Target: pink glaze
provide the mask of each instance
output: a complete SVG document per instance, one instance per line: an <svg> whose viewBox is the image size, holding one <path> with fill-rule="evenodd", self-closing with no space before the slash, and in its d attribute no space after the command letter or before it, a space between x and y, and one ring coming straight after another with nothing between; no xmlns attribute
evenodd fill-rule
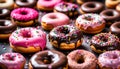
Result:
<svg viewBox="0 0 120 69"><path fill-rule="evenodd" d="M62 25L68 24L70 20L68 16L62 13L49 13L45 15L44 15L41 20L41 21L46 23L49 24L53 25L54 27Z"/></svg>
<svg viewBox="0 0 120 69"><path fill-rule="evenodd" d="M35 10L31 8L18 8L14 10L11 12L11 17L16 20L21 21L27 21L34 20L38 18L38 12Z"/></svg>
<svg viewBox="0 0 120 69"><path fill-rule="evenodd" d="M0 56L0 63L1 63L7 67L7 69L21 69L20 65L21 66L25 61L26 63L26 60L21 54L17 53L5 53L1 55Z"/></svg>
<svg viewBox="0 0 120 69"><path fill-rule="evenodd" d="M23 28L19 29L12 33L10 37L9 38L10 43L14 46L18 46L27 47L31 46L38 47L42 48L42 51L46 46L46 34L42 31L40 29L29 27L25 28Z"/></svg>
<svg viewBox="0 0 120 69"><path fill-rule="evenodd" d="M54 6L62 1L63 0L39 0L37 4L41 5L42 6L50 8L54 8Z"/></svg>
<svg viewBox="0 0 120 69"><path fill-rule="evenodd" d="M104 67L109 67L113 69L118 69L118 66L120 66L120 51L116 50L114 51L109 51L105 52L98 57L98 61L103 67L106 66Z"/></svg>
<svg viewBox="0 0 120 69"><path fill-rule="evenodd" d="M84 50L77 49L79 50L75 50L71 52L67 55L68 60L68 64L70 68L71 69L95 69L97 64L97 59L95 55L88 51ZM78 60L82 60L85 62L81 63L78 63Z"/></svg>
<svg viewBox="0 0 120 69"><path fill-rule="evenodd" d="M76 21L78 21L76 22L80 24L79 25L84 27L84 29L87 29L89 27L95 28L103 24L104 22L105 24L105 21L100 15L91 13L87 13L89 14L84 14L79 16Z"/></svg>

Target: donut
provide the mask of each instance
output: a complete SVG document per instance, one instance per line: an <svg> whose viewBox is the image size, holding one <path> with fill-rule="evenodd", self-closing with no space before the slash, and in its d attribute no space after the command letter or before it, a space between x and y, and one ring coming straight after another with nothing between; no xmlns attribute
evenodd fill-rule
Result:
<svg viewBox="0 0 120 69"><path fill-rule="evenodd" d="M38 0L37 4L37 8L40 10L45 11L53 11L55 5L61 2L63 0Z"/></svg>
<svg viewBox="0 0 120 69"><path fill-rule="evenodd" d="M97 59L95 55L88 51L84 50L77 49L79 50L75 50L71 52L67 55L68 63L68 69L96 69L97 61Z"/></svg>
<svg viewBox="0 0 120 69"><path fill-rule="evenodd" d="M9 20L5 20L4 19L0 20L0 39L8 39L12 32L16 30L17 26L15 23Z"/></svg>
<svg viewBox="0 0 120 69"><path fill-rule="evenodd" d="M0 8L6 8L12 10L14 7L14 0L0 0Z"/></svg>
<svg viewBox="0 0 120 69"><path fill-rule="evenodd" d="M42 51L35 54L31 57L29 64L29 69L66 69L67 59L67 57L62 53L58 51L52 50L44 50L46 51Z"/></svg>
<svg viewBox="0 0 120 69"><path fill-rule="evenodd" d="M67 25L63 25L61 26L55 27L55 28L51 30L48 36L49 40L53 47L57 48L61 50L70 50L78 48L82 43L82 40L83 36L80 30L73 26Z"/></svg>
<svg viewBox="0 0 120 69"><path fill-rule="evenodd" d="M18 26L30 26L36 23L38 19L38 11L35 10L31 8L16 8L18 9L14 9L11 13L11 18L13 22L17 23Z"/></svg>
<svg viewBox="0 0 120 69"><path fill-rule="evenodd" d="M104 5L100 2L87 2L83 4L82 4L79 10L81 14L92 13L99 13L104 9Z"/></svg>
<svg viewBox="0 0 120 69"><path fill-rule="evenodd" d="M117 22L113 23L110 27L110 31L111 33L116 35L119 36L120 36L120 22Z"/></svg>
<svg viewBox="0 0 120 69"><path fill-rule="evenodd" d="M119 3L116 7L116 9L120 14L120 5Z"/></svg>
<svg viewBox="0 0 120 69"><path fill-rule="evenodd" d="M93 51L97 53L101 53L107 51L115 50L118 49L119 50L120 49L119 45L120 47L120 42L118 37L113 34L109 33L100 33L95 35L91 38L91 42L90 46Z"/></svg>
<svg viewBox="0 0 120 69"><path fill-rule="evenodd" d="M42 30L35 28L29 27L25 27L27 28L22 28L17 30L13 32L9 38L10 47L15 51L22 53L32 53L37 52L41 50L45 50L44 49L46 46L46 35Z"/></svg>
<svg viewBox="0 0 120 69"><path fill-rule="evenodd" d="M120 59L119 61L120 57L120 51L116 50L112 51L108 51L103 53L99 55L98 60L98 64L100 68L101 69L120 69Z"/></svg>
<svg viewBox="0 0 120 69"><path fill-rule="evenodd" d="M93 1L91 0L76 0L76 2L80 5L84 4L86 2Z"/></svg>
<svg viewBox="0 0 120 69"><path fill-rule="evenodd" d="M8 9L0 9L0 19L8 19L10 16L10 10Z"/></svg>
<svg viewBox="0 0 120 69"><path fill-rule="evenodd" d="M76 4L64 2L60 2L62 3L57 3L59 4L55 5L54 10L54 12L60 12L65 14L69 16L70 17L74 17L78 15L78 6Z"/></svg>
<svg viewBox="0 0 120 69"><path fill-rule="evenodd" d="M22 7L27 7L34 8L36 5L36 0L15 0L15 5L14 6L15 8Z"/></svg>
<svg viewBox="0 0 120 69"><path fill-rule="evenodd" d="M93 34L101 32L104 28L105 26L105 21L100 15L96 14L88 13L90 14L85 14L81 15L76 19L76 23L75 23L77 28L81 30L82 32L90 34Z"/></svg>
<svg viewBox="0 0 120 69"><path fill-rule="evenodd" d="M113 23L119 20L120 19L120 15L119 12L113 9L105 9L107 10L103 10L100 14L105 20L106 21L106 25L109 26Z"/></svg>
<svg viewBox="0 0 120 69"><path fill-rule="evenodd" d="M43 29L48 30L52 30L54 27L67 24L71 21L70 20L68 16L62 13L47 13L49 14L45 14L41 19L41 25Z"/></svg>
<svg viewBox="0 0 120 69"><path fill-rule="evenodd" d="M19 53L14 53L10 52L12 53L5 53L0 55L0 68L3 69L24 69L24 66L26 62L26 59L23 57L25 56L23 56Z"/></svg>
<svg viewBox="0 0 120 69"><path fill-rule="evenodd" d="M118 4L120 3L120 0L105 0L105 4L107 8L114 9L117 5Z"/></svg>

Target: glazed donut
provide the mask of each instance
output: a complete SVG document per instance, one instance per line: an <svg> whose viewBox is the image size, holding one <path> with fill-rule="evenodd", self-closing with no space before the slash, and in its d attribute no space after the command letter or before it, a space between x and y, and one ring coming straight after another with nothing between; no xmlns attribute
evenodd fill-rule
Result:
<svg viewBox="0 0 120 69"><path fill-rule="evenodd" d="M65 69L67 62L67 57L62 53L58 51L52 50L44 50L46 51L42 51L35 54L31 57L29 64L29 69Z"/></svg>
<svg viewBox="0 0 120 69"><path fill-rule="evenodd" d="M88 14L84 14L79 16L76 20L76 27L78 28L85 33L92 34L98 33L102 31L104 29L105 25L105 21L102 17L97 14L93 14L92 13Z"/></svg>
<svg viewBox="0 0 120 69"><path fill-rule="evenodd" d="M68 24L70 20L68 16L62 13L49 13L45 15L41 18L41 25L43 29L48 30L52 30L54 27L62 25Z"/></svg>
<svg viewBox="0 0 120 69"><path fill-rule="evenodd" d="M10 10L6 9L0 9L0 19L8 19L10 16Z"/></svg>
<svg viewBox="0 0 120 69"><path fill-rule="evenodd" d="M120 14L120 5L119 3L116 7L116 9Z"/></svg>
<svg viewBox="0 0 120 69"><path fill-rule="evenodd" d="M12 10L14 7L14 0L0 0L0 8L6 8Z"/></svg>
<svg viewBox="0 0 120 69"><path fill-rule="evenodd" d="M74 17L78 15L78 6L76 4L64 2L60 2L62 3L57 3L59 4L55 5L54 10L54 12L60 12L65 14L69 16L70 17Z"/></svg>
<svg viewBox="0 0 120 69"><path fill-rule="evenodd" d="M120 1L120 0L105 0L105 3L106 7L112 9L116 7L118 3L119 5Z"/></svg>
<svg viewBox="0 0 120 69"><path fill-rule="evenodd" d="M38 0L37 4L37 8L40 10L45 11L53 11L55 5L61 2L63 0Z"/></svg>
<svg viewBox="0 0 120 69"><path fill-rule="evenodd" d="M30 26L37 22L38 18L38 11L35 10L31 8L16 8L18 9L14 9L11 13L11 18L13 22L17 23L18 26Z"/></svg>
<svg viewBox="0 0 120 69"><path fill-rule="evenodd" d="M110 27L110 31L111 33L116 35L119 36L120 36L120 22L117 22L113 23Z"/></svg>
<svg viewBox="0 0 120 69"><path fill-rule="evenodd" d="M25 60L24 56L20 55L22 54L16 53L3 53L5 54L1 54L0 57L0 68L3 69L24 69L24 66L26 62L26 58Z"/></svg>
<svg viewBox="0 0 120 69"><path fill-rule="evenodd" d="M15 5L14 6L15 8L22 7L27 7L34 8L36 5L36 0L15 0Z"/></svg>
<svg viewBox="0 0 120 69"><path fill-rule="evenodd" d="M9 39L10 45L13 50L18 52L25 53L32 53L37 52L41 50L45 50L44 49L46 46L46 34L42 31L40 29L29 27L25 27L27 28L22 28L17 30L12 33Z"/></svg>
<svg viewBox="0 0 120 69"><path fill-rule="evenodd" d="M67 55L68 63L68 69L96 69L97 61L97 59L95 55L88 51L77 49L79 50L75 50L71 52Z"/></svg>
<svg viewBox="0 0 120 69"><path fill-rule="evenodd" d="M76 0L76 2L80 5L84 4L86 2L93 1L91 0Z"/></svg>
<svg viewBox="0 0 120 69"><path fill-rule="evenodd" d="M80 30L79 31L76 27L68 25L64 25L56 27L53 29L52 30L49 34L49 36L48 34L49 40L53 47L63 50L69 50L78 48L82 43L82 40L83 36Z"/></svg>
<svg viewBox="0 0 120 69"><path fill-rule="evenodd" d="M103 11L99 14L106 20L106 25L110 26L111 24L119 20L120 19L120 15L119 12L115 11L117 10L110 9L108 9Z"/></svg>
<svg viewBox="0 0 120 69"><path fill-rule="evenodd" d="M118 37L110 33L99 33L101 34L94 35L91 40L91 46L90 44L91 49L97 53L101 53L107 51L119 49L118 50L120 49L119 45L120 47L120 42Z"/></svg>
<svg viewBox="0 0 120 69"><path fill-rule="evenodd" d="M120 69L120 60L119 62L120 56L120 51L116 50L112 51L108 51L101 54L100 55L98 58L98 62L100 69Z"/></svg>
<svg viewBox="0 0 120 69"><path fill-rule="evenodd" d="M83 4L82 4L79 10L81 14L92 13L99 13L104 9L104 5L100 2L87 2Z"/></svg>
<svg viewBox="0 0 120 69"><path fill-rule="evenodd" d="M0 39L8 39L12 32L16 30L17 26L15 23L9 20L0 20Z"/></svg>

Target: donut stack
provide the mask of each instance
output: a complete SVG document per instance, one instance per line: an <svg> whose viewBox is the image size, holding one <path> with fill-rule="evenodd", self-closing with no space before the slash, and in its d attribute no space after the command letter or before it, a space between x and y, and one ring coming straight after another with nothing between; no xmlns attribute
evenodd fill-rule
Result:
<svg viewBox="0 0 120 69"><path fill-rule="evenodd" d="M120 0L67 0L0 0L0 69L120 69L120 36L120 4Z"/></svg>

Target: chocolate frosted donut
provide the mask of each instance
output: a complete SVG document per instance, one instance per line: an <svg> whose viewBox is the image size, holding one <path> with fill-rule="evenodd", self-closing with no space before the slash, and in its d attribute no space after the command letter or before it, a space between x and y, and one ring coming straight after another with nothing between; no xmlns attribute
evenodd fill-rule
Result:
<svg viewBox="0 0 120 69"><path fill-rule="evenodd" d="M59 26L53 29L49 34L49 39L50 43L54 46L53 47L63 50L69 50L78 48L82 43L82 40L83 36L80 30L73 26L67 25L61 25L63 26Z"/></svg>
<svg viewBox="0 0 120 69"><path fill-rule="evenodd" d="M110 25L116 21L118 21L120 19L120 15L119 12L115 11L117 10L110 9L108 9L103 11L99 14L106 20L108 26L109 25Z"/></svg>
<svg viewBox="0 0 120 69"><path fill-rule="evenodd" d="M120 36L120 22L115 22L117 23L113 23L110 27L110 32L116 35Z"/></svg>
<svg viewBox="0 0 120 69"><path fill-rule="evenodd" d="M107 51L116 50L120 50L120 42L118 37L113 34L109 33L99 33L101 34L94 35L91 40L91 45L90 46L92 50L98 53L101 53Z"/></svg>
<svg viewBox="0 0 120 69"><path fill-rule="evenodd" d="M6 9L0 9L0 19L5 19L10 16L10 10Z"/></svg>
<svg viewBox="0 0 120 69"><path fill-rule="evenodd" d="M4 39L8 38L13 31L17 28L17 25L13 22L12 22L9 20L0 20L0 39Z"/></svg>
<svg viewBox="0 0 120 69"><path fill-rule="evenodd" d="M80 12L81 14L90 13L99 13L104 9L104 5L100 2L88 2L84 3L83 6L82 4L80 8Z"/></svg>
<svg viewBox="0 0 120 69"><path fill-rule="evenodd" d="M31 7L31 8L35 6L36 4L36 0L16 0L15 2L15 4L16 2L15 7Z"/></svg>
<svg viewBox="0 0 120 69"><path fill-rule="evenodd" d="M67 58L63 53L53 50L44 50L46 51L42 51L37 53L31 57L29 64L29 69L64 69L64 67L65 67L67 62Z"/></svg>
<svg viewBox="0 0 120 69"><path fill-rule="evenodd" d="M74 17L78 15L78 6L75 4L71 3L61 2L62 3L57 3L59 4L55 5L54 10L54 12L60 12L65 14L71 17Z"/></svg>

